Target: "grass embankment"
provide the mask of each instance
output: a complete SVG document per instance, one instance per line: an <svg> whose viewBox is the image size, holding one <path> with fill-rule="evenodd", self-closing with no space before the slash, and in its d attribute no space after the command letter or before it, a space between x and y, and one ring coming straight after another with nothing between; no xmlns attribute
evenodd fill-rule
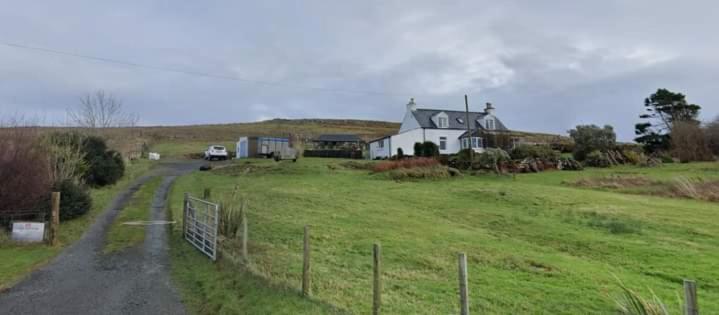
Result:
<svg viewBox="0 0 719 315"><path fill-rule="evenodd" d="M182 207L182 200L171 199L168 209L171 219L179 222L172 226L170 241L170 252L172 263L172 272L173 280L179 284L185 306L192 312L198 314L337 314L342 312L335 307L316 300L310 300L300 297L295 290L280 282L275 282L242 269L225 260L221 259L214 263L184 240L181 233ZM172 196L183 194L185 185L181 187L172 186Z"/></svg>
<svg viewBox="0 0 719 315"><path fill-rule="evenodd" d="M546 313L559 314L612 313L616 311L614 298L622 294L614 274L628 286L648 295L649 287L674 310L683 278L697 279L700 289L700 308L707 313L719 313L719 239L718 203L641 195L576 187L567 184L582 178L629 173L667 182L678 176L719 178L719 163L666 165L660 168L638 168L590 169L583 172L551 172L501 177L491 175L432 181L400 182L383 179L366 171L345 169L338 160L305 158L295 163L260 161L210 172L199 172L178 179L171 196L172 205L181 205L183 191L199 195L205 187L211 187L215 198L229 192L238 184L248 203L250 267L273 281L299 289L302 265L302 230L304 225L312 225L313 294L316 298L353 313L368 313L371 307L372 243L379 242L383 247L383 311L392 314L438 314L457 313L457 252L466 252L468 256L471 306L473 313ZM236 289L237 282L225 279L223 267L218 267L217 273L200 280L190 289L199 295L223 295L206 300L206 307L213 311L227 303L241 303L247 289ZM268 313L286 312L281 306L273 307L285 295L277 294L256 302L266 303ZM298 307L293 313L313 313ZM180 265L184 257L174 256Z"/></svg>
<svg viewBox="0 0 719 315"><path fill-rule="evenodd" d="M20 244L0 239L0 289L9 287L33 270L46 263L56 255L65 247L80 238L84 232L95 219L98 214L102 212L118 193L129 186L132 181L149 170L152 165L150 161L140 160L127 165L125 176L113 186L90 190L93 203L91 210L81 217L68 221L61 222L59 230L59 245L54 247L41 244Z"/></svg>
<svg viewBox="0 0 719 315"><path fill-rule="evenodd" d="M107 254L138 245L144 241L146 229L144 225L127 225L123 223L134 221L146 221L151 219L151 209L154 196L157 189L160 185L162 181L163 177L157 177L150 180L141 187L133 196L129 203L118 214L107 233L105 246L103 251Z"/></svg>

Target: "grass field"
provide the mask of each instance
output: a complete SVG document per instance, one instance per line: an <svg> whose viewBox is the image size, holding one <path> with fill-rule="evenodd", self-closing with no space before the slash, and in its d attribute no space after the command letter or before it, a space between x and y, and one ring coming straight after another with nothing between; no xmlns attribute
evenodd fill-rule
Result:
<svg viewBox="0 0 719 315"><path fill-rule="evenodd" d="M46 263L56 255L66 246L80 238L86 229L119 192L127 187L131 181L147 171L153 165L145 160L134 162L127 167L125 176L119 182L112 186L91 190L93 205L90 212L81 217L61 223L59 230L59 245L54 247L38 244L28 245L15 243L7 240L0 240L0 277L0 288L7 288L36 268Z"/></svg>
<svg viewBox="0 0 719 315"><path fill-rule="evenodd" d="M106 237L106 243L104 249L104 253L110 253L134 246L142 243L145 237L145 225L126 225L122 223L133 221L143 221L150 220L151 213L150 209L152 205L154 195L162 180L162 177L156 177L144 184L133 196L131 200L125 208L121 210L108 230Z"/></svg>
<svg viewBox="0 0 719 315"><path fill-rule="evenodd" d="M646 295L652 290L673 309L678 309L677 297L683 278L697 279L700 290L700 308L707 313L719 313L719 241L715 236L719 230L718 203L632 194L627 192L573 187L570 183L582 178L624 174L640 175L669 182L676 176L719 178L719 163L707 163L666 165L660 168L637 168L589 169L583 172L551 172L521 175L516 177L474 176L437 181L393 182L365 171L344 169L339 160L305 158L296 163L279 163L257 160L216 171L194 173L179 179L171 195L171 205L180 205L183 191L199 195L205 187L211 187L215 198L239 185L249 206L251 268L270 282L299 290L302 260L302 227L312 225L313 269L313 290L315 298L350 313L368 313L371 306L372 244L379 241L383 245L384 268L383 310L390 314L437 314L458 313L456 253L465 251L468 255L471 311L487 313L551 313L555 314L610 313L615 311L614 298L621 293L615 275L627 285ZM218 274L195 280L193 294L222 294L222 298L206 299L204 309L216 309L226 305L244 305L250 314L254 307L269 307L274 312L313 314L319 312L301 303L272 308L274 300L285 296L278 294L262 299L262 306L243 304L247 288L236 289L237 282L223 277L223 267L215 267ZM208 260L186 253L194 258L198 268L213 268Z"/></svg>

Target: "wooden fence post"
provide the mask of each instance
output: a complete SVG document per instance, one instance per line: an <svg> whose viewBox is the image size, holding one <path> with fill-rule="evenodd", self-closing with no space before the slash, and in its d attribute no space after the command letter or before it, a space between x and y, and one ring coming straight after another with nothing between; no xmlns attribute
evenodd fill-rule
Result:
<svg viewBox="0 0 719 315"><path fill-rule="evenodd" d="M310 228L307 224L304 228L303 251L303 263L302 286L302 292L303 296L308 297L311 295L311 277L310 254Z"/></svg>
<svg viewBox="0 0 719 315"><path fill-rule="evenodd" d="M248 253L247 242L248 244L248 225L247 218L244 208L242 211L242 257L245 262L245 263L249 262Z"/></svg>
<svg viewBox="0 0 719 315"><path fill-rule="evenodd" d="M50 245L54 246L58 244L59 222L60 197L61 198L60 192L52 192L51 197L51 211L50 234Z"/></svg>
<svg viewBox="0 0 719 315"><path fill-rule="evenodd" d="M459 253L458 258L459 280L460 315L469 315L468 287L467 262L465 253Z"/></svg>
<svg viewBox="0 0 719 315"><path fill-rule="evenodd" d="M372 315L379 315L381 306L381 292L382 288L381 275L381 245L376 243L373 246L373 263L374 267L373 278L373 298Z"/></svg>
<svg viewBox="0 0 719 315"><path fill-rule="evenodd" d="M684 279L685 309L685 315L698 315L699 313L697 295L696 281Z"/></svg>

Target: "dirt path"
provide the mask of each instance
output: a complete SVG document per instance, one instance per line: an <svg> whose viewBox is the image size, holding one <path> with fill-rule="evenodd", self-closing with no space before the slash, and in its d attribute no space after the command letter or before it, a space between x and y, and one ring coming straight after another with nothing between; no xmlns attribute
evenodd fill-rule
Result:
<svg viewBox="0 0 719 315"><path fill-rule="evenodd" d="M80 240L67 248L48 265L34 272L27 278L12 288L0 294L0 314L184 314L185 310L181 302L177 291L172 285L169 275L169 260L167 252L167 225L151 225L146 227L146 237L143 245L106 256L102 253L105 237L105 233L119 212L128 202L136 191L151 178L159 176L164 178L154 197L151 211L153 220L165 220L165 207L169 190L176 177L198 168L198 164L194 162L167 163L138 179L125 191L119 194L98 218Z"/></svg>

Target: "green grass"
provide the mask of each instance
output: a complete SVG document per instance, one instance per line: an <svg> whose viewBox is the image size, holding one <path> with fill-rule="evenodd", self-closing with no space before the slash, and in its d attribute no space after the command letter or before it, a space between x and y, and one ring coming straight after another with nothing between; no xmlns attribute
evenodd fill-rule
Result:
<svg viewBox="0 0 719 315"><path fill-rule="evenodd" d="M59 245L54 247L41 244L34 244L28 245L11 242L4 240L0 240L0 285L0 289L9 287L37 268L45 264L58 254L63 248L80 238L84 232L95 219L98 214L102 212L115 196L119 192L128 187L131 182L150 168L152 164L145 160L141 160L128 165L125 176L113 186L91 190L93 205L90 211L83 216L69 221L61 222L59 230Z"/></svg>
<svg viewBox="0 0 719 315"><path fill-rule="evenodd" d="M130 201L125 208L121 210L107 232L104 253L111 253L135 246L143 242L145 237L145 225L124 225L123 223L131 221L143 221L150 220L151 216L151 209L154 196L157 189L161 185L162 177L157 177L150 180L146 183L135 193Z"/></svg>
<svg viewBox="0 0 719 315"><path fill-rule="evenodd" d="M226 147L229 153L235 151L235 142L231 141L218 141L214 142L210 141L179 141L177 142L164 142L152 146L151 151L154 152L160 153L162 159L179 159L188 158L190 154L200 155L211 145L222 145Z"/></svg>
<svg viewBox="0 0 719 315"><path fill-rule="evenodd" d="M179 284L185 306L194 313L199 314L298 314L298 311L307 314L334 314L342 312L331 306L317 301L303 299L296 291L281 284L276 284L238 268L230 263L222 260L215 264L180 237L179 233L174 233L171 239L172 274L175 282Z"/></svg>
<svg viewBox="0 0 719 315"><path fill-rule="evenodd" d="M239 185L249 207L251 268L274 282L299 289L302 261L302 227L312 225L313 291L317 299L354 313L367 313L371 306L372 244L379 241L383 245L384 312L391 314L438 314L457 313L457 252L466 252L468 256L471 305L472 312L491 313L548 313L557 314L612 313L616 311L615 299L623 293L613 274L629 287L646 294L649 287L674 310L683 277L695 279L699 282L702 312L719 313L719 238L718 204L714 203L578 188L565 184L583 177L616 174L635 174L659 180L670 180L676 176L719 177L719 163L676 164L655 168L620 167L611 169L589 169L583 172L549 172L505 177L492 175L432 181L398 182L382 179L365 171L346 169L338 165L343 161L305 158L293 164L254 160L248 165L208 172L199 172L179 178L170 198L176 216L184 191L199 196L205 187L211 187L215 198ZM202 280L198 292L236 292L218 277ZM227 302L242 298L243 290L223 297ZM276 299L263 300L273 312L286 311L281 307L271 308ZM313 313L305 308L295 308L294 313ZM206 302L210 305L222 305L219 300ZM182 264L182 256L174 260Z"/></svg>

